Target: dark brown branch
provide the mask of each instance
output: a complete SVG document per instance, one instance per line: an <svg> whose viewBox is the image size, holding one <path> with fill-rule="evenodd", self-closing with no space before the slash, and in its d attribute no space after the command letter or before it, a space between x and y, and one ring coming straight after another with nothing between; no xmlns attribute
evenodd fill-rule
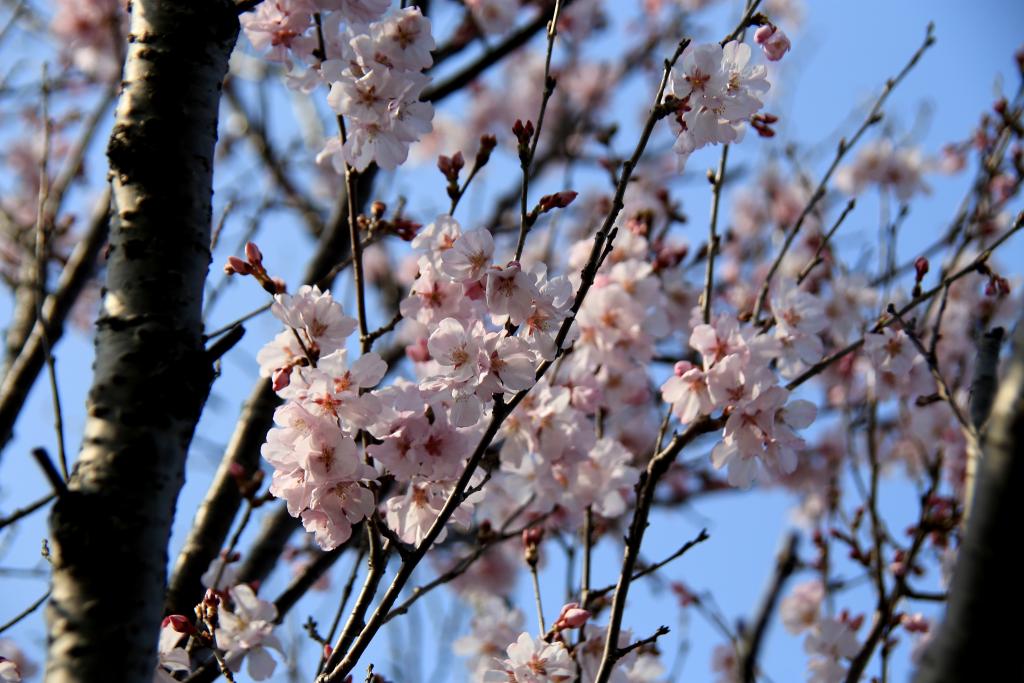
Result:
<svg viewBox="0 0 1024 683"><path fill-rule="evenodd" d="M50 494L24 507L17 509L5 517L0 518L0 530L16 522L26 516L40 509L55 499L56 494Z"/></svg>
<svg viewBox="0 0 1024 683"><path fill-rule="evenodd" d="M50 591L46 591L42 596L27 607L21 612L2 625L0 625L0 634L11 628L30 615L43 605L50 596Z"/></svg>
<svg viewBox="0 0 1024 683"><path fill-rule="evenodd" d="M107 238L109 223L110 192L108 188L103 192L96 205L88 227L65 266L54 291L47 299L43 308L43 317L46 321L45 336L53 347L62 335L66 318L94 272L98 256ZM38 322L0 384L0 449L10 440L16 420L25 400L45 362L45 346L42 326Z"/></svg>
<svg viewBox="0 0 1024 683"><path fill-rule="evenodd" d="M460 90L471 83L489 68L525 44L547 25L547 14L541 11L534 19L511 33L500 43L496 45L454 74L424 90L421 99L426 102L437 102ZM563 6L570 3L563 0Z"/></svg>
<svg viewBox="0 0 1024 683"><path fill-rule="evenodd" d="M757 661L770 618L774 612L785 583L797 568L798 563L797 548L799 536L795 533L790 533L784 547L777 560L772 580L763 597L755 619L753 628L745 631L738 645L740 659L739 670L743 680L747 683L756 683Z"/></svg>

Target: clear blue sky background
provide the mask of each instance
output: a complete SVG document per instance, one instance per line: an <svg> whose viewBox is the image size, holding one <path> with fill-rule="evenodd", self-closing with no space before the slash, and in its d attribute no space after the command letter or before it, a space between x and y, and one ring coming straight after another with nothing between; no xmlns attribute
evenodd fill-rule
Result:
<svg viewBox="0 0 1024 683"><path fill-rule="evenodd" d="M927 153L936 154L944 143L965 138L994 98L999 78L1010 88L1017 84L1012 54L1021 45L1024 3L995 0L893 3L873 0L857 2L806 2L804 25L790 32L795 45L772 82L786 104L771 109L784 114L776 148L794 140L807 148L852 131L886 79L895 74L921 41L927 21L934 21L938 42L890 100L886 120L899 137L907 135ZM729 620L751 615L771 571L772 559L788 523L793 500L781 492L765 490L700 502L685 512L656 515L644 545L645 558L665 556L706 525L713 539L663 572L665 579L679 579L695 589L712 591ZM257 349L278 330L276 322L266 317L249 324L246 340L228 357L195 439L171 547L179 547L252 383ZM41 496L47 487L27 453L38 444L55 451L47 383L39 381L0 463L0 511L7 512ZM626 624L643 636L665 623L674 630L664 643L666 665L671 666L680 635L691 639L683 673L686 680L708 681L711 648L724 641L695 613L683 624L669 592L655 593L645 581L632 591ZM931 176L932 195L916 202L901 235L901 255L911 256L944 228L963 194L970 174L949 177ZM84 419L84 397L90 382L91 340L73 331L59 344L58 365L69 447L77 451ZM44 514L36 514L12 530L0 532L0 569L44 567L37 551L46 535ZM791 637L775 622L764 650L763 667L775 683L803 680L806 676L802 640ZM426 600L420 613L408 619L425 636L421 656L409 657L413 644L402 644L399 657L421 666L423 679L407 668L401 680L425 680L438 661L436 615L449 612L450 604ZM297 277L310 244L287 239L293 225L280 221L269 224L263 244L285 276ZM45 592L45 576L0 575L0 623ZM348 559L335 566L335 592L310 595L294 609L281 634L303 640L301 624L310 613L322 623L329 621ZM442 185L435 170L403 172L395 184L410 196L410 206L441 206ZM700 178L676 190L691 218L693 244L700 241L708 205L707 184ZM859 205L848 234L864 227L863 238L848 238L845 246L852 255L868 248L879 213L869 194ZM218 306L210 322L214 327L261 303L260 293L236 288ZM41 612L6 633L41 661L45 641ZM703 15L699 22L715 40L735 23L740 7L729 2ZM899 520L917 513L911 489L893 484L883 489L883 503ZM607 543L598 548L594 584L604 585L616 576L620 552ZM558 562L552 562L545 583L545 603L551 619L562 602L564 581ZM245 227L242 220L229 223L211 273L217 278L217 270ZM386 637L381 639L363 662L375 661L383 673L394 673ZM687 169L698 177L718 160L716 149L694 154ZM635 108L624 112L620 149L636 140ZM618 95L623 100L648 101L653 84L633 84ZM763 159L764 144L742 145L735 161ZM834 146L831 142L806 163L819 174ZM616 21L635 13L637 2L611 2ZM895 658L892 681L908 678L904 649ZM261 590L265 597L275 596L287 577L283 570ZM1022 244L1017 239L1002 261L1005 265L1021 264ZM95 178L102 178L102 138L91 161ZM410 626L401 623L389 636L396 643L410 637ZM866 612L872 603L863 593L848 604ZM10 300L0 299L0 321L10 319ZM302 666L309 680L312 649L306 648ZM218 172L219 183L244 170L233 168ZM460 662L447 663L455 681L463 674ZM522 584L521 603L529 606L526 583ZM684 457L706 457L700 447ZM289 107L274 107L275 115L285 116ZM504 185L485 177L484 187ZM377 188L390 188L386 178Z"/></svg>

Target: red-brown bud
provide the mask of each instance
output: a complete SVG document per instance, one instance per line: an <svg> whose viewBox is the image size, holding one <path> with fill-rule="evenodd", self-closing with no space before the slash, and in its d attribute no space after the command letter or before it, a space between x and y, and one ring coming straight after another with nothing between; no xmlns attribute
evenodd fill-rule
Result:
<svg viewBox="0 0 1024 683"><path fill-rule="evenodd" d="M161 628L165 628L169 625L178 633L189 635L195 632L195 628L188 618L179 614L172 614L164 618L161 624Z"/></svg>
<svg viewBox="0 0 1024 683"><path fill-rule="evenodd" d="M917 258L914 263L916 278L918 282L922 281L925 275L929 270L929 263L928 259L922 256Z"/></svg>
<svg viewBox="0 0 1024 683"><path fill-rule="evenodd" d="M248 275L252 273L252 268L247 262L233 255L227 257L227 262L224 267L224 272L228 275L232 275L236 274L243 275Z"/></svg>
<svg viewBox="0 0 1024 683"><path fill-rule="evenodd" d="M263 256L259 248L255 243L250 241L245 246L245 255L250 264L257 266L261 265Z"/></svg>

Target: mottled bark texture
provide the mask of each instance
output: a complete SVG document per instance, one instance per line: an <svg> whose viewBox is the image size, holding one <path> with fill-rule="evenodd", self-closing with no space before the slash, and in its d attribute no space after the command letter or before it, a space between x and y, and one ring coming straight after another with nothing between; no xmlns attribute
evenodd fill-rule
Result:
<svg viewBox="0 0 1024 683"><path fill-rule="evenodd" d="M53 682L151 683L164 595L168 536L183 476L185 456L213 376L202 342L201 295L209 263L212 180L220 88L239 29L236 8L226 0L134 0L131 8L130 43L116 119L108 149L115 203L105 290L96 332L96 359L82 449L66 495L57 500L51 517L52 599L47 611L50 647L45 680Z"/></svg>
<svg viewBox="0 0 1024 683"><path fill-rule="evenodd" d="M1016 620L1024 611L1024 587L1021 582L1021 564L1018 556L1024 511L1022 507L1024 484L1024 324L1018 324L1011 358L992 407L965 537L956 563L946 614L935 638L926 651L914 683L956 683L975 680L1024 681L1024 661L1019 652L1020 630Z"/></svg>

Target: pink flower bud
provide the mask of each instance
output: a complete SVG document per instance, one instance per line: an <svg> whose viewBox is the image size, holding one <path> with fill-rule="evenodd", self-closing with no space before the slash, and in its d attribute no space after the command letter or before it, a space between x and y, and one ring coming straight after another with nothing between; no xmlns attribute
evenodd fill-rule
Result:
<svg viewBox="0 0 1024 683"><path fill-rule="evenodd" d="M768 61L779 61L783 56L791 47L791 43L789 39L782 30L772 25L768 24L760 27L756 32L754 38L755 42L761 46Z"/></svg>
<svg viewBox="0 0 1024 683"><path fill-rule="evenodd" d="M248 261L254 265L261 265L263 256L256 244L250 241L245 246L245 254Z"/></svg>
<svg viewBox="0 0 1024 683"><path fill-rule="evenodd" d="M213 588L208 588L204 596L203 602L210 606L215 606L219 604L221 600L217 592Z"/></svg>
<svg viewBox="0 0 1024 683"><path fill-rule="evenodd" d="M179 614L172 614L164 618L160 626L165 629L169 624L177 633L186 634L190 634L195 631L194 627L187 617Z"/></svg>
<svg viewBox="0 0 1024 683"><path fill-rule="evenodd" d="M553 627L555 630L559 630L577 628L581 627L591 616L590 612L579 607L578 603L573 602L567 604L562 607L560 614Z"/></svg>
<svg viewBox="0 0 1024 683"><path fill-rule="evenodd" d="M425 362L429 361L431 357L427 345L427 341L425 338L421 338L414 344L406 346L405 351L408 358L415 362Z"/></svg>
<svg viewBox="0 0 1024 683"><path fill-rule="evenodd" d="M901 615L900 620L901 625L909 632L926 633L930 630L930 623L922 614L918 613L913 615L907 614Z"/></svg>
<svg viewBox="0 0 1024 683"><path fill-rule="evenodd" d="M235 256L228 256L227 263L224 267L224 272L229 275L235 274L244 275L249 275L252 271L251 266L245 261Z"/></svg>
<svg viewBox="0 0 1024 683"><path fill-rule="evenodd" d="M695 366L691 363L687 361L678 361L674 366L673 370L676 377L681 377L687 372Z"/></svg>
<svg viewBox="0 0 1024 683"><path fill-rule="evenodd" d="M522 541L525 546L536 546L543 540L544 530L542 526L535 526L523 530L522 535Z"/></svg>
<svg viewBox="0 0 1024 683"><path fill-rule="evenodd" d="M272 375L272 384L274 392L279 392L290 384L290 377L292 368L290 367L279 368L275 370Z"/></svg>

